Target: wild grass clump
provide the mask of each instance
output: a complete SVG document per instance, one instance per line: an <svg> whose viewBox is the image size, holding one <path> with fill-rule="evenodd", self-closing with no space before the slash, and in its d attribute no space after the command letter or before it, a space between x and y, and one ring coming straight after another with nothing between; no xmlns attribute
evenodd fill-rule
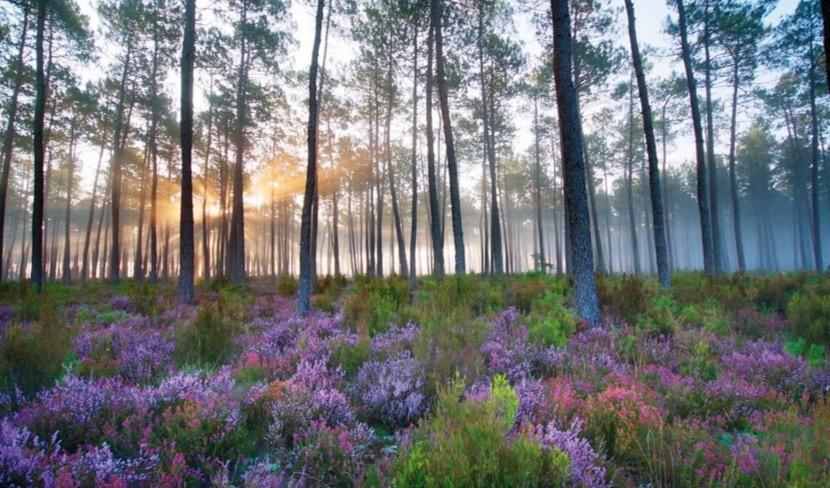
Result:
<svg viewBox="0 0 830 488"><path fill-rule="evenodd" d="M181 365L189 364L204 367L215 367L224 363L230 356L234 349L233 338L235 333L239 328L239 323L234 320L232 312L233 303L229 305L221 296L217 302L207 302L201 305L194 321L181 327L178 331L174 355L176 362Z"/></svg>
<svg viewBox="0 0 830 488"><path fill-rule="evenodd" d="M71 346L71 335L60 316L47 300L38 305L38 319L33 323L13 323L5 329L0 347L0 375L3 391L13 394L18 388L26 397L30 397L42 389L51 386L64 372L63 365L68 356Z"/></svg>
<svg viewBox="0 0 830 488"><path fill-rule="evenodd" d="M794 294L787 307L787 316L790 321L792 334L797 337L802 337L811 342L830 346L830 294L821 294L812 292Z"/></svg>

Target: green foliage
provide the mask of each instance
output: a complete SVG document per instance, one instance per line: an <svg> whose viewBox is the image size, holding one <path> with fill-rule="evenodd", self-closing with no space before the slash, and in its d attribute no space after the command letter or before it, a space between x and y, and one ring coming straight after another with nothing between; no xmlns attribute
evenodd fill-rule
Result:
<svg viewBox="0 0 830 488"><path fill-rule="evenodd" d="M113 323L123 319L130 315L122 310L106 310L98 313L98 320L104 324L109 325Z"/></svg>
<svg viewBox="0 0 830 488"><path fill-rule="evenodd" d="M825 346L814 343L810 344L803 337L796 340L788 341L785 344L785 350L790 354L794 356L803 356L811 367L818 368L824 364L825 360Z"/></svg>
<svg viewBox="0 0 830 488"><path fill-rule="evenodd" d="M597 280L597 290L599 299L606 313L623 319L630 323L635 323L640 316L648 311L652 301L658 291L654 283L646 280L642 277L634 275L624 275L620 277L610 278L604 277Z"/></svg>
<svg viewBox="0 0 830 488"><path fill-rule="evenodd" d="M485 321L462 316L462 312L456 311L449 311L447 316L442 319L436 319L424 324L413 345L413 353L423 366L431 386L446 384L461 369L460 373L467 377L478 377L485 370L483 360L479 351L487 335L488 327Z"/></svg>
<svg viewBox="0 0 830 488"><path fill-rule="evenodd" d="M5 391L13 392L15 385L28 397L41 389L52 385L63 373L63 364L71 348L71 336L60 317L47 300L39 308L39 319L30 326L15 324L7 326L0 349L0 376Z"/></svg>
<svg viewBox="0 0 830 488"><path fill-rule="evenodd" d="M672 334L676 331L680 324L680 319L677 312L678 305L669 294L660 294L652 298L646 311L639 316L636 323L637 327L643 330L660 335Z"/></svg>
<svg viewBox="0 0 830 488"><path fill-rule="evenodd" d="M153 318L157 315L158 309L158 290L156 286L149 283L132 280L127 282L126 293L135 312L135 313Z"/></svg>
<svg viewBox="0 0 830 488"><path fill-rule="evenodd" d="M551 346L564 347L572 335L576 332L577 320L572 311L563 305L564 299L562 295L547 291L542 297L534 301L529 315L524 318L524 322L528 328L530 341L545 346Z"/></svg>
<svg viewBox="0 0 830 488"><path fill-rule="evenodd" d="M356 345L351 345L344 341L338 341L332 345L329 365L334 368L338 366L342 369L347 378L353 378L364 363L369 359L371 351L371 341L367 338L363 338Z"/></svg>
<svg viewBox="0 0 830 488"><path fill-rule="evenodd" d="M721 336L725 336L731 332L731 324L717 301L711 298L699 304L691 304L684 307L681 312L683 323L703 328Z"/></svg>
<svg viewBox="0 0 830 488"><path fill-rule="evenodd" d="M372 280L364 278L359 279L355 291L344 299L343 310L345 321L350 328L360 334L372 336L388 330L390 324L398 315L404 306L410 302L409 286L406 280L399 277L391 277L384 280Z"/></svg>
<svg viewBox="0 0 830 488"><path fill-rule="evenodd" d="M179 365L190 364L201 366L219 366L229 357L233 350L233 336L237 328L235 322L229 316L227 303L221 299L216 302L208 302L201 305L197 315L192 324L188 324L182 327L178 331L174 357Z"/></svg>
<svg viewBox="0 0 830 488"><path fill-rule="evenodd" d="M280 295L288 297L295 296L298 290L298 283L295 277L288 275L282 275L277 278L277 290Z"/></svg>
<svg viewBox="0 0 830 488"><path fill-rule="evenodd" d="M393 464L394 486L537 486L541 484L558 487L567 481L570 461L566 455L557 449L545 450L524 432L508 436L518 407L518 398L503 376L496 376L493 381L489 398L482 401L459 401L466 385L459 375L448 386L440 388L435 412L414 431L412 443L399 452Z"/></svg>
<svg viewBox="0 0 830 488"><path fill-rule="evenodd" d="M810 342L825 345L830 345L830 295L821 293L808 292L804 294L797 294L792 297L787 308L787 315L791 323L793 335L804 338Z"/></svg>

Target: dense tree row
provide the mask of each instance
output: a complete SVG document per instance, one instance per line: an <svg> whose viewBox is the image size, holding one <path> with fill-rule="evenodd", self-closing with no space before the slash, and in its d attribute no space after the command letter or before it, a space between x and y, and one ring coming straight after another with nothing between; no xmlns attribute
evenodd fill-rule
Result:
<svg viewBox="0 0 830 488"><path fill-rule="evenodd" d="M828 227L828 175L823 142L828 110L822 15L818 0L801 0L794 9L778 8L772 0L673 0L662 47L639 44L645 9L634 0L556 0L541 5L495 0L451 2L432 0L315 1L292 6L280 0L229 0L212 4L163 0L99 0L91 11L70 0L26 0L3 4L2 34L4 127L0 186L0 276L5 279L30 277L38 288L47 280L133 279L154 281L179 276L181 297L193 300L193 279L224 275L237 284L254 275L300 275L300 307L307 310L315 277L322 274L405 274L415 286L417 274L514 273L530 269L575 275L581 314L597 320L593 273L653 273L668 287L672 269L701 267L709 274L746 270L823 269ZM293 56L301 46L310 46L310 60Z"/></svg>

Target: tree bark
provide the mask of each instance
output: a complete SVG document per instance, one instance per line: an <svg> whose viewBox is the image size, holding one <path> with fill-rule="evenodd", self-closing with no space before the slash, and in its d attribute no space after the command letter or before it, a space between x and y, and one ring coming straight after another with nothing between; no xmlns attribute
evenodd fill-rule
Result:
<svg viewBox="0 0 830 488"><path fill-rule="evenodd" d="M122 169L121 165L122 147L122 138L124 131L124 114L126 94L126 84L129 73L133 46L132 42L128 42L121 79L119 86L119 98L117 104L113 140L111 196L110 198L112 235L110 257L110 283L117 284L120 280L120 259L121 255L120 236L120 212Z"/></svg>
<svg viewBox="0 0 830 488"><path fill-rule="evenodd" d="M444 244L439 215L439 207L436 177L436 159L434 150L433 113L433 68L435 25L434 19L431 15L427 43L428 54L427 63L425 105L426 113L427 161L428 176L427 174L429 201L430 231L433 255L433 274L440 277L445 274L443 250Z"/></svg>
<svg viewBox="0 0 830 488"><path fill-rule="evenodd" d="M706 107L706 159L708 167L708 175L712 248L713 272L716 277L722 272L723 264L719 220L717 178L717 167L715 159L714 142L713 101L711 91L712 86L711 73L710 44L710 0L705 0L704 25L704 64Z"/></svg>
<svg viewBox="0 0 830 488"><path fill-rule="evenodd" d="M463 232L462 215L458 177L458 172L448 99L448 90L444 67L442 24L443 18L443 6L440 0L431 0L431 16L435 29L436 59L436 72L440 106L441 110L449 178L451 214L455 252L455 274L460 275L465 274L465 252Z"/></svg>
<svg viewBox="0 0 830 488"><path fill-rule="evenodd" d="M625 0L628 22L628 28L634 69L637 81L647 148L649 182L655 250L659 282L665 289L671 286L671 280L666 239L664 211L661 191L656 142L654 133L653 120L646 82L636 34L636 23L632 0Z"/></svg>
<svg viewBox="0 0 830 488"><path fill-rule="evenodd" d="M819 162L819 144L818 123L816 103L816 57L814 51L812 31L809 52L810 56L809 75L809 91L811 126L811 172L812 234L815 268L817 272L822 272L824 268L823 263L821 238L820 219Z"/></svg>
<svg viewBox="0 0 830 488"><path fill-rule="evenodd" d="M591 325L599 325L601 318L593 269L593 256L583 157L582 132L576 91L572 76L572 57L573 51L570 29L569 0L551 0L554 54L553 66L560 129L562 157L564 170L565 196L568 210L567 216L571 246L573 269L569 271L574 275L574 297L577 314Z"/></svg>
<svg viewBox="0 0 830 488"><path fill-rule="evenodd" d="M417 284L416 254L417 238L418 203L417 168L417 133L418 111L418 30L417 17L415 17L415 22L413 26L413 88L412 92L413 104L411 143L411 185L412 189L411 204L410 240L409 245L409 282L413 292Z"/></svg>
<svg viewBox="0 0 830 488"><path fill-rule="evenodd" d="M324 0L318 0L315 27L315 32L309 76L309 112L307 142L308 146L308 163L303 206L301 220L300 253L300 273L297 308L299 313L306 313L310 311L313 282L312 269L312 261L315 257L312 253L311 241L312 207L317 185L317 133L318 111L317 88L318 56L320 47L324 5Z"/></svg>
<svg viewBox="0 0 830 488"><path fill-rule="evenodd" d="M709 202L709 188L707 184L707 171L705 161L703 135L696 84L692 64L690 48L688 41L686 15L683 0L677 0L678 22L680 32L682 56L686 75L687 87L689 95L693 126L695 137L695 146L697 177L697 198L700 217L704 272L711 276L714 272L714 261L712 231Z"/></svg>
<svg viewBox="0 0 830 488"><path fill-rule="evenodd" d="M180 266L177 292L180 300L185 303L195 303L194 279L195 269L194 242L194 228L192 190L192 147L193 125L193 73L195 57L195 39L196 35L195 22L195 0L185 0L185 22L181 63L181 142L182 160L180 226Z"/></svg>
<svg viewBox="0 0 830 488"><path fill-rule="evenodd" d="M34 112L33 129L34 159L34 189L32 223L32 261L31 278L37 292L41 293L43 282L43 228L44 206L44 177L43 173L44 157L44 117L46 101L46 83L44 69L44 30L47 11L47 0L37 0L36 58L36 72L35 87L36 91Z"/></svg>
<svg viewBox="0 0 830 488"><path fill-rule="evenodd" d="M3 156L2 169L2 176L0 176L0 270L5 269L3 262L3 251L6 207L14 139L19 94L24 80L24 63L23 59L28 29L29 13L29 3L23 3L23 19L15 64L14 83L8 109L8 119L4 135L2 152Z"/></svg>
<svg viewBox="0 0 830 488"><path fill-rule="evenodd" d="M246 33L242 33L240 43L240 61L238 71L238 79L236 109L235 143L236 147L232 181L233 185L232 211L230 235L228 247L228 272L231 283L240 284L245 283L246 275L245 236L244 232L243 171L245 144L245 126L247 115L247 67L248 57ZM247 20L247 3L243 2L242 7L241 22L244 30Z"/></svg>
<svg viewBox="0 0 830 488"><path fill-rule="evenodd" d="M746 267L742 236L740 204L738 195L736 167L736 130L737 108L739 81L739 60L737 50L733 55L733 79L731 107L729 161L730 191L733 215L733 221L736 251L739 272L744 272Z"/></svg>

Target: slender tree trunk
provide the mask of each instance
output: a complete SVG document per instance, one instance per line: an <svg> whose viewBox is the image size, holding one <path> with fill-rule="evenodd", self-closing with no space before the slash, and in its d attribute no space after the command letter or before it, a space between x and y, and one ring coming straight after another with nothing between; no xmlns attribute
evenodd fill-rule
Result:
<svg viewBox="0 0 830 488"><path fill-rule="evenodd" d="M569 0L551 0L554 54L553 65L561 139L562 159L564 163L565 197L568 207L568 223L570 234L573 269L569 270L574 275L574 298L577 312L580 317L592 325L598 325L601 319L594 278L590 223L585 180L585 169L583 160L582 133L576 90L572 78L572 43L570 29Z"/></svg>
<svg viewBox="0 0 830 488"><path fill-rule="evenodd" d="M538 106L536 94L534 96L534 154L535 160L534 183L534 206L535 206L538 246L537 252L540 271L546 272L547 266L544 241L541 195L541 176L542 172L541 165L539 135L540 137L540 130L538 122Z"/></svg>
<svg viewBox="0 0 830 488"><path fill-rule="evenodd" d="M301 221L300 266L300 274L297 309L301 313L307 313L311 307L311 297L314 277L312 275L312 261L315 257L312 253L311 241L312 207L317 185L317 133L318 111L317 88L318 57L320 45L324 5L324 0L318 0L315 27L315 32L309 76L309 112L307 141L308 145L308 163L304 198Z"/></svg>
<svg viewBox="0 0 830 488"><path fill-rule="evenodd" d="M73 118L70 129L69 152L67 162L67 179L66 200L64 221L64 245L62 265L62 280L64 284L69 284L71 281L70 253L71 254L70 241L71 209L73 192L75 165L74 161L77 132L77 119Z"/></svg>
<svg viewBox="0 0 830 488"><path fill-rule="evenodd" d="M101 139L101 145L93 185L91 197L90 209L85 234L82 256L82 263L80 275L80 279L83 284L89 276L89 257L91 233L94 219L94 212L96 207L99 177L105 149L107 136L107 130L105 124Z"/></svg>
<svg viewBox="0 0 830 488"><path fill-rule="evenodd" d="M195 57L195 42L196 38L195 19L195 0L185 0L185 22L181 63L181 131L182 171L180 219L180 267L177 293L180 300L185 303L195 303L194 276L195 272L194 239L194 227L192 193L192 173L191 168L192 158L193 114L193 73Z"/></svg>
<svg viewBox="0 0 830 488"><path fill-rule="evenodd" d="M736 169L736 130L737 108L739 81L739 63L738 54L736 50L733 61L731 114L730 127L729 166L730 191L733 215L733 221L736 251L738 266L738 271L742 272L746 271L746 267L742 236L740 204L739 202Z"/></svg>
<svg viewBox="0 0 830 488"><path fill-rule="evenodd" d="M33 131L34 157L34 192L32 222L32 268L31 273L32 281L38 294L42 289L43 281L43 228L44 206L44 180L43 176L44 154L44 117L46 101L46 83L44 69L44 54L43 50L47 0L37 0L36 60L36 72L35 87L36 91L34 112Z"/></svg>
<svg viewBox="0 0 830 488"><path fill-rule="evenodd" d="M228 249L229 276L232 283L241 284L245 282L246 272L245 236L244 231L243 174L244 154L246 142L245 127L247 116L247 93L248 77L247 67L248 59L246 34L243 34L240 43L240 60L238 78L236 109L235 146L236 144L235 161L233 172L233 192L231 225ZM246 23L247 15L247 3L243 2L242 7L242 23Z"/></svg>
<svg viewBox="0 0 830 488"><path fill-rule="evenodd" d="M443 39L442 31L443 7L440 0L431 0L431 16L435 29L436 59L436 72L439 96L439 102L441 110L449 178L451 211L455 252L455 273L462 276L466 270L465 254L458 173L453 134L449 109L448 91L444 68Z"/></svg>
<svg viewBox="0 0 830 488"><path fill-rule="evenodd" d="M633 262L633 269L635 274L641 274L640 256L633 199L633 192L634 136L634 111L633 86L629 82L629 126L628 149L626 169L626 196L631 243L631 254Z"/></svg>
<svg viewBox="0 0 830 488"><path fill-rule="evenodd" d="M158 86L159 48L158 15L155 0L153 0L153 50L150 87L151 107L151 116L149 136L150 156L152 167L151 193L150 197L151 203L149 228L150 240L150 282L156 283L158 278L158 246L157 231L158 209L158 149L157 138L160 100L158 94ZM189 6L186 0L185 5L186 13ZM184 181L181 186L184 188ZM185 19L186 23L190 19ZM186 302L190 304L191 300ZM187 297L179 296L186 299Z"/></svg>
<svg viewBox="0 0 830 488"><path fill-rule="evenodd" d="M29 23L29 3L23 3L23 19L14 70L14 83L8 107L8 118L4 135L2 152L3 156L2 169L2 176L0 176L0 270L5 269L3 262L3 252L6 206L11 167L11 163L15 133L15 126L18 104L18 99L24 79L24 63L23 59Z"/></svg>
<svg viewBox="0 0 830 488"><path fill-rule="evenodd" d="M818 121L816 103L816 57L814 53L813 43L811 34L810 47L809 90L811 125L811 175L812 231L815 268L818 273L824 270L822 251L820 221L819 163L819 146Z"/></svg>
<svg viewBox="0 0 830 488"><path fill-rule="evenodd" d="M706 159L708 167L708 174L712 247L713 273L717 276L722 272L723 264L719 219L717 180L717 167L715 159L714 144L713 100L711 95L712 81L711 77L710 40L710 0L705 0L704 25L704 53L705 57L704 64L706 105Z"/></svg>
<svg viewBox="0 0 830 488"><path fill-rule="evenodd" d="M418 24L416 15L413 27L413 92L412 90L413 105L411 143L411 185L412 189L411 206L410 238L409 247L409 260L410 264L409 273L409 282L414 294L414 290L417 285L416 249L417 245L418 197L417 172L417 155L418 89Z"/></svg>
<svg viewBox="0 0 830 488"><path fill-rule="evenodd" d="M709 188L707 184L707 173L705 161L703 135L696 84L692 64L690 48L688 41L685 9L683 0L677 0L678 20L681 42L682 57L686 74L687 87L689 94L693 126L695 137L695 149L697 165L697 190L698 208L700 216L704 271L708 275L712 275L714 271L714 257L711 220L709 201Z"/></svg>
<svg viewBox="0 0 830 488"><path fill-rule="evenodd" d="M479 75L481 88L482 120L483 136L490 177L490 242L493 266L493 273L497 275L504 272L501 226L496 185L496 156L490 124L490 116L488 104L489 97L486 92L487 83L484 69L483 52L483 16L484 2L479 7L478 38Z"/></svg>
<svg viewBox="0 0 830 488"><path fill-rule="evenodd" d="M664 211L661 191L656 142L654 134L653 121L648 95L648 91L641 59L636 33L636 23L632 0L625 0L628 22L628 27L634 69L637 81L645 134L648 162L649 184L651 203L655 250L659 281L664 288L670 287L671 281L666 240Z"/></svg>
<svg viewBox="0 0 830 488"><path fill-rule="evenodd" d="M137 229L135 247L133 276L135 280L142 281L144 277L143 264L143 253L142 248L143 244L143 227L146 202L146 191L147 167L149 163L149 146L145 151L140 172L141 174Z"/></svg>
<svg viewBox="0 0 830 488"><path fill-rule="evenodd" d="M207 213L208 185L209 168L212 144L213 124L213 107L211 102L209 101L207 128L207 135L203 173L203 190L202 207L201 211L202 215L202 254L203 268L202 273L203 279L210 279L211 275L211 264L209 240L208 218ZM212 80L209 98L212 93Z"/></svg>
<svg viewBox="0 0 830 488"><path fill-rule="evenodd" d="M121 156L122 152L122 136L125 131L123 122L125 105L127 78L129 74L133 46L131 40L128 40L127 49L119 87L119 96L116 111L113 142L111 195L110 199L111 211L111 225L112 233L110 257L110 280L114 285L120 281L120 262L121 252L120 229L120 215L122 168Z"/></svg>
<svg viewBox="0 0 830 488"><path fill-rule="evenodd" d="M434 53L435 21L431 15L427 44L428 55L427 62L425 105L426 113L427 159L428 176L427 176L429 199L430 232L432 244L433 258L433 274L440 277L444 275L443 236L439 214L439 208L436 175L436 158L434 150L433 113L433 59Z"/></svg>

